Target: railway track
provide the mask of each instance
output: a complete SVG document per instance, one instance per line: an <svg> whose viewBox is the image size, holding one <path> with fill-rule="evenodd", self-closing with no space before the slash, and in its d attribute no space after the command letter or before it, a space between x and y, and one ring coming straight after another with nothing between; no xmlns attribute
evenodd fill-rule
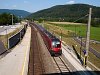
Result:
<svg viewBox="0 0 100 75"><path fill-rule="evenodd" d="M72 75L70 70L68 66L61 56L57 57L53 57L53 59L55 63L56 68L59 74L62 75L67 75L65 74L70 75Z"/></svg>
<svg viewBox="0 0 100 75"><path fill-rule="evenodd" d="M89 47L89 51L94 54L97 58L100 58L100 53L93 49L94 48ZM81 41L78 39L74 38L74 40L78 42L80 45L81 43ZM83 42L82 42L82 46L85 47L85 43Z"/></svg>
<svg viewBox="0 0 100 75"><path fill-rule="evenodd" d="M32 34L31 37L32 35L31 44L30 57L29 66L29 70L28 75L38 75L43 74L44 70L42 63L41 54L40 52L39 52L41 48L39 43L38 34L37 36L38 31L36 29L32 24L31 26L32 30Z"/></svg>

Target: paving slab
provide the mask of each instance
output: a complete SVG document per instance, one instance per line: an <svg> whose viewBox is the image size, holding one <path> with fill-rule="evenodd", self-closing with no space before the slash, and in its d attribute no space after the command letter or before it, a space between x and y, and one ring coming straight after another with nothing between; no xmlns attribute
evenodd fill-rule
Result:
<svg viewBox="0 0 100 75"><path fill-rule="evenodd" d="M28 69L29 54L30 48L31 33L31 29L29 26L24 37L21 43L16 46L13 50L4 57L1 59L0 60L0 75L27 75Z"/></svg>

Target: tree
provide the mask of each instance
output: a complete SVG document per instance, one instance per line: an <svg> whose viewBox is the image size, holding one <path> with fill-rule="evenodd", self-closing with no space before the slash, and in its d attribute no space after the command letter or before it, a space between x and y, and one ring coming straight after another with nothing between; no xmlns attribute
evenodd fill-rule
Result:
<svg viewBox="0 0 100 75"><path fill-rule="evenodd" d="M44 19L43 18L39 18L38 21L40 23L42 23Z"/></svg>
<svg viewBox="0 0 100 75"><path fill-rule="evenodd" d="M2 13L4 14L0 14L0 25L7 25L7 24L11 25L12 23L12 15L9 13ZM14 15L13 16L13 23L14 23L18 22L18 18Z"/></svg>
<svg viewBox="0 0 100 75"><path fill-rule="evenodd" d="M96 18L92 19L92 26L95 27L100 27L100 18Z"/></svg>

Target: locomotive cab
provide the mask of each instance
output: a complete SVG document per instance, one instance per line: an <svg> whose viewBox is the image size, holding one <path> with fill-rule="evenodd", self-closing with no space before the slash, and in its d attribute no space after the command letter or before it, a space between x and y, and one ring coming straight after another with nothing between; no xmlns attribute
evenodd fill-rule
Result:
<svg viewBox="0 0 100 75"><path fill-rule="evenodd" d="M61 45L61 41L60 40L56 38L57 39L52 39L52 53L55 54L60 54L61 55L62 54Z"/></svg>

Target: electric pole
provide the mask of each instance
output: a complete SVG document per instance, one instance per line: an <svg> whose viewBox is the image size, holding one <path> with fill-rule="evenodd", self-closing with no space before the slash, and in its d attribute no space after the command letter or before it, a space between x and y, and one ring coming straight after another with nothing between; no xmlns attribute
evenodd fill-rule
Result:
<svg viewBox="0 0 100 75"><path fill-rule="evenodd" d="M62 29L60 29L61 33L60 38L62 43Z"/></svg>
<svg viewBox="0 0 100 75"><path fill-rule="evenodd" d="M85 61L85 68L87 66L88 58L89 47L90 37L90 31L91 19L92 8L90 8L89 11L89 17L88 21L87 30L86 43L86 48Z"/></svg>
<svg viewBox="0 0 100 75"><path fill-rule="evenodd" d="M12 26L13 24L13 14L11 14L12 16Z"/></svg>

